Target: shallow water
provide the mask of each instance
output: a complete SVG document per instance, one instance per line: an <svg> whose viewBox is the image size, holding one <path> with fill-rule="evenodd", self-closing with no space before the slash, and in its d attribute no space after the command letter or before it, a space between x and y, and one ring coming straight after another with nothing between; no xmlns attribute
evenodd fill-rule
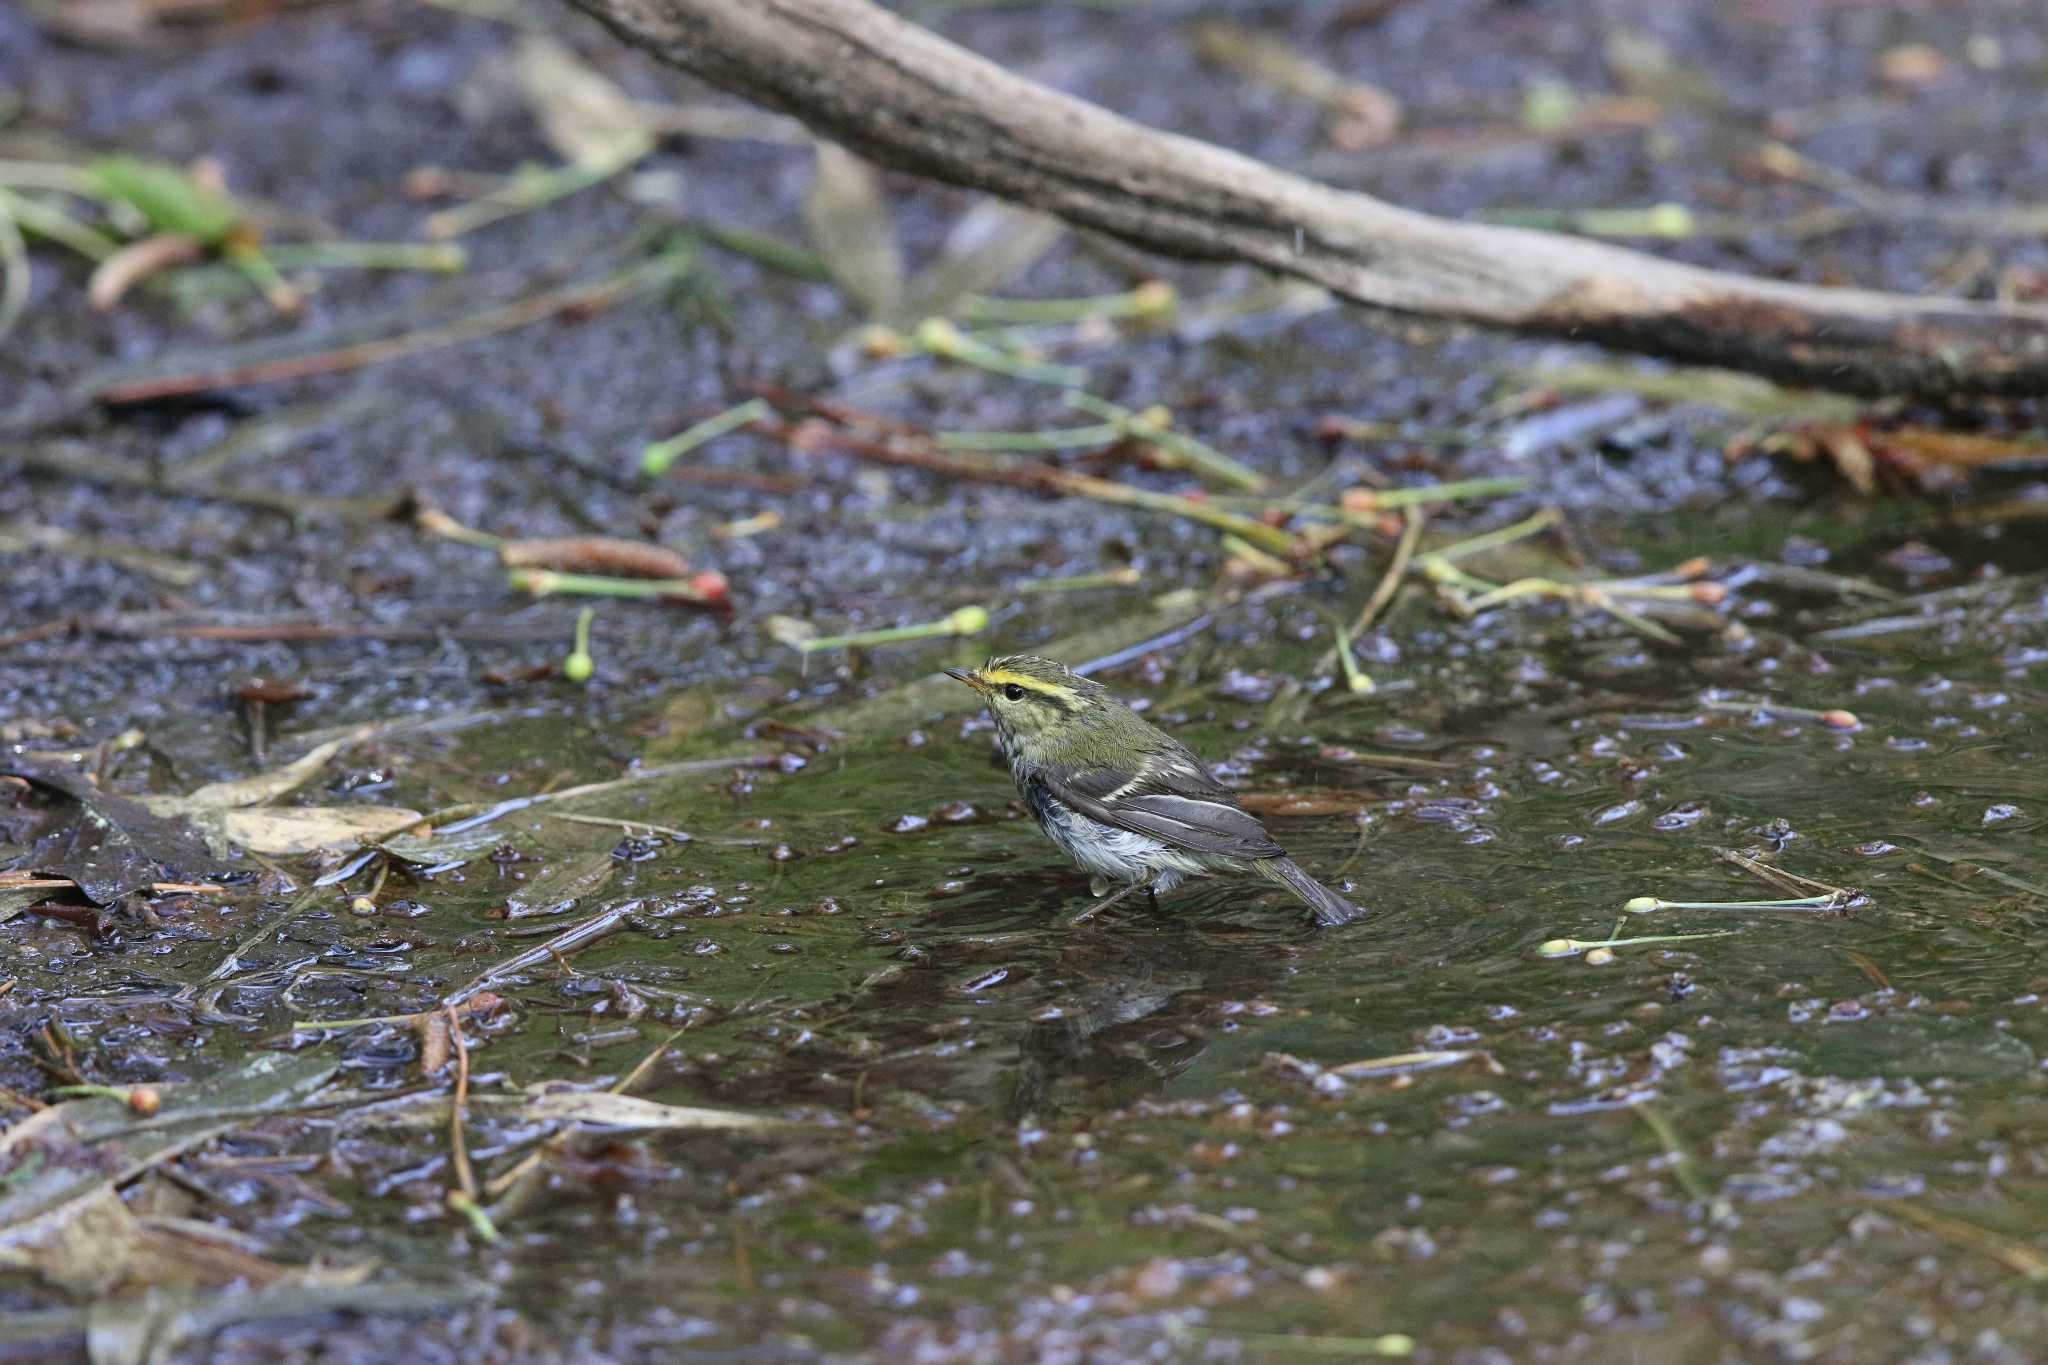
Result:
<svg viewBox="0 0 2048 1365"><path fill-rule="evenodd" d="M1958 561L1926 601L1845 605L1753 586L1729 612L1758 622L1751 642L1669 651L1544 608L1450 627L1418 600L1386 627L1405 646L1371 699L1316 698L1301 725L1269 730L1271 684L1229 667L1255 641L1286 640L1309 609L1282 597L1108 677L1265 804L1284 796L1323 814L1267 817L1292 854L1377 911L1358 928L1319 933L1271 887L1214 880L1071 927L1086 892L1017 807L984 723L957 711L828 738L832 708L774 707L747 720L757 738L663 734L647 714L606 728L606 746L791 755L782 766L717 771L562 803L565 810L689 832L681 844L521 811L490 827L506 852L418 881L395 873L365 920L339 889L236 973L209 1013L163 1002L164 988L200 978L273 901L236 900L94 948L61 923L10 925L23 998L48 1002L110 1081L190 1077L285 1038L293 1021L417 1011L548 929L629 900L632 927L564 959L494 983L504 1007L471 1026L473 1095L556 1077L602 1088L673 1039L635 1094L786 1116L774 1134L577 1138L485 1246L444 1220L445 1135L392 1129L371 1111L266 1121L233 1142L238 1153L328 1153L312 1179L330 1205L254 1176L210 1186L259 1235L495 1284L523 1351L630 1356L671 1346L810 1354L877 1345L949 1355L1171 1350L1283 1358L1401 1332L1428 1358L1894 1357L1913 1338L2022 1359L2040 1311L2026 1276L2000 1260L2035 1253L2044 1019L2043 689L2048 597L2037 571L1986 580ZM389 749L390 799L422 806L498 772L515 791L600 774L610 762L570 715L532 715ZM1714 857L1745 848L1789 872L1862 893L1854 911L1619 911L1630 897L1723 901L1785 895ZM302 1037L367 1093L417 1088L416 1035L394 1026ZM606 860L611 880L559 914L494 919L550 870ZM472 1114L469 1148L483 1176L511 1166L541 1130ZM1720 937L1616 948L1613 963L1539 957L1545 939L1720 933ZM1702 703L1768 700L1782 707L1853 708L1857 730ZM1860 615L1892 627L1838 646L1793 645ZM1958 602L1969 620L1945 646L1904 618L1942 620ZM1422 1052L1376 1076L1328 1068ZM1311 648L1287 644L1259 657L1283 671Z"/></svg>

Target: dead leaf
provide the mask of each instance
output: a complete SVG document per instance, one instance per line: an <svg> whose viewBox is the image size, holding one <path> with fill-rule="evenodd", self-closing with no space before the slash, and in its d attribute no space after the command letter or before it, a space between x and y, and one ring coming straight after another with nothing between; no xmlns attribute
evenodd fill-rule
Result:
<svg viewBox="0 0 2048 1365"><path fill-rule="evenodd" d="M535 1087L518 1096L472 1096L472 1101L494 1109L502 1107L521 1120L536 1122L570 1122L602 1127L646 1130L743 1129L785 1126L783 1119L728 1110L670 1105L608 1091L545 1090Z"/></svg>
<svg viewBox="0 0 2048 1365"><path fill-rule="evenodd" d="M444 870L464 864L481 851L505 842L520 846L523 840L516 838L508 840L496 831L480 827L454 835L408 834L379 841L376 846L387 855L409 865L425 869Z"/></svg>
<svg viewBox="0 0 2048 1365"><path fill-rule="evenodd" d="M31 1269L70 1285L104 1287L121 1275L132 1248L133 1218L114 1192L137 1176L248 1119L250 1111L280 1108L308 1096L336 1072L335 1061L316 1056L261 1052L238 1068L204 1081L166 1089L156 1116L140 1117L116 1099L99 1097L71 1100L41 1110L0 1132L0 1265Z"/></svg>
<svg viewBox="0 0 2048 1365"><path fill-rule="evenodd" d="M543 873L506 898L508 920L564 912L572 908L581 900L600 892L616 872L617 864L606 847L555 858Z"/></svg>
<svg viewBox="0 0 2048 1365"><path fill-rule="evenodd" d="M49 898L52 886L31 884L26 886L0 886L0 923L4 923Z"/></svg>
<svg viewBox="0 0 2048 1365"><path fill-rule="evenodd" d="M315 1319L337 1313L383 1316L447 1315L491 1300L491 1287L477 1284L435 1285L402 1273L387 1281L365 1282L372 1266L342 1268L314 1267L293 1270L284 1280L249 1292L223 1293L194 1290L147 1291L138 1295L94 1301L84 1314L89 1356L94 1365L162 1365L169 1360L212 1358L213 1352L182 1350L230 1327L287 1319Z"/></svg>
<svg viewBox="0 0 2048 1365"><path fill-rule="evenodd" d="M1703 69L1681 63L1665 43L1648 32L1616 26L1605 31L1602 46L1604 59L1617 84L1630 96L1651 101L1660 106L1714 111L1725 107L1729 101L1724 85Z"/></svg>
<svg viewBox="0 0 2048 1365"><path fill-rule="evenodd" d="M229 841L253 852L274 855L309 853L324 848L353 848L421 822L422 813L398 807L345 806L341 807L304 806L298 807L229 810L217 815L223 835Z"/></svg>
<svg viewBox="0 0 2048 1365"><path fill-rule="evenodd" d="M1858 492L1867 496L1876 491L1876 461L1860 430L1852 425L1831 425L1812 428L1807 433L1822 452L1826 454L1842 477Z"/></svg>
<svg viewBox="0 0 2048 1365"><path fill-rule="evenodd" d="M156 814L167 816L203 814L254 805L285 795L310 781L340 750L366 737L373 727L366 728L318 746L296 761L241 779L209 784L185 796L155 795L140 798L143 805Z"/></svg>
<svg viewBox="0 0 2048 1365"><path fill-rule="evenodd" d="M22 778L36 786L61 793L77 805L76 812L58 810L36 839L24 868L71 879L95 903L108 906L130 892L160 881L209 881L220 869L187 822L159 817L137 801L100 790L82 775L66 769L16 760L0 762L0 773Z"/></svg>
<svg viewBox="0 0 2048 1365"><path fill-rule="evenodd" d="M433 1075L446 1065L452 1054L452 1043L449 1018L445 1011L436 1010L416 1015L414 1026L420 1040L420 1066L423 1073Z"/></svg>
<svg viewBox="0 0 2048 1365"><path fill-rule="evenodd" d="M621 150L637 144L652 146L653 134L636 103L624 91L576 57L568 48L548 37L530 33L521 39L514 62L515 76L551 147L566 160L576 164L612 161L625 154Z"/></svg>
<svg viewBox="0 0 2048 1365"><path fill-rule="evenodd" d="M1903 453L1935 464L1972 469L2048 462L2048 443L1913 427L1873 434L1872 440L1888 453Z"/></svg>
<svg viewBox="0 0 2048 1365"><path fill-rule="evenodd" d="M1330 117L1332 142L1349 151L1387 140L1398 130L1402 116L1401 104L1391 94L1377 86L1350 79L1277 38L1225 21L1207 21L1196 24L1189 34L1194 48L1203 60L1232 69L1281 90L1317 102Z"/></svg>
<svg viewBox="0 0 2048 1365"><path fill-rule="evenodd" d="M951 314L967 295L997 291L1038 261L1057 243L1066 230L1061 221L990 198L978 201L955 223L937 259L918 274L908 288L908 312L917 316Z"/></svg>
<svg viewBox="0 0 2048 1365"><path fill-rule="evenodd" d="M894 222L875 171L865 162L834 144L820 142L816 148L812 185L802 210L809 238L839 285L873 319L895 315L904 294L904 270Z"/></svg>
<svg viewBox="0 0 2048 1365"><path fill-rule="evenodd" d="M1480 1060L1493 1075L1504 1074L1504 1069L1491 1053L1483 1050L1460 1049L1456 1050L1434 1050L1385 1056L1346 1063L1327 1068L1330 1074L1350 1079L1387 1075L1397 1075L1455 1065L1471 1060Z"/></svg>
<svg viewBox="0 0 2048 1365"><path fill-rule="evenodd" d="M1917 43L1896 46L1881 53L1878 60L1879 72L1884 80L1901 84L1925 84L1943 79L1950 71L1949 61L1939 50L1927 44Z"/></svg>
<svg viewBox="0 0 2048 1365"><path fill-rule="evenodd" d="M802 649L810 641L818 638L821 633L816 625L808 621L785 615L776 614L765 617L762 622L763 631L776 642L792 648Z"/></svg>

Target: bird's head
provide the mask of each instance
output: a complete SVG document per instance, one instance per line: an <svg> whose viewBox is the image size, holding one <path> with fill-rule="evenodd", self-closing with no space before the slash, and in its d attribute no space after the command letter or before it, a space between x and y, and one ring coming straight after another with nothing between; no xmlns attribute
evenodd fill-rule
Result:
<svg viewBox="0 0 2048 1365"><path fill-rule="evenodd" d="M1099 684L1078 675L1062 663L1038 656L1016 655L993 658L975 670L948 668L945 673L981 693L1000 730L1008 737L1043 740L1085 726L1089 717L1108 705L1106 690Z"/></svg>

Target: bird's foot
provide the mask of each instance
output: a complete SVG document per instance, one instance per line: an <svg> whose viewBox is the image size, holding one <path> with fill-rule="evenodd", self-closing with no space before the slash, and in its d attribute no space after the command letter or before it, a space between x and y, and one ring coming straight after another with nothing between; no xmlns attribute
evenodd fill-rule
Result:
<svg viewBox="0 0 2048 1365"><path fill-rule="evenodd" d="M1141 889L1150 890L1150 883L1138 882L1125 885L1112 895L1071 918L1068 922L1069 926L1077 926L1085 923L1096 915L1108 909L1122 899Z"/></svg>

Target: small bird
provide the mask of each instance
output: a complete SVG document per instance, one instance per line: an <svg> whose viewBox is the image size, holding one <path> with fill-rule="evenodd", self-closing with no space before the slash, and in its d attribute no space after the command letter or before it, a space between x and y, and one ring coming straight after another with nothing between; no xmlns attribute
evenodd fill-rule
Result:
<svg viewBox="0 0 2048 1365"><path fill-rule="evenodd" d="M1359 919L1366 913L1309 876L1188 748L1111 697L1106 688L1052 659L1021 655L992 658L977 670L944 670L984 696L1018 787L1041 829L1093 878L1091 888L1098 898L1119 882L1124 887L1090 914L1143 887L1155 898L1190 876L1220 871L1253 872L1284 887L1313 910L1320 925L1333 926Z"/></svg>

